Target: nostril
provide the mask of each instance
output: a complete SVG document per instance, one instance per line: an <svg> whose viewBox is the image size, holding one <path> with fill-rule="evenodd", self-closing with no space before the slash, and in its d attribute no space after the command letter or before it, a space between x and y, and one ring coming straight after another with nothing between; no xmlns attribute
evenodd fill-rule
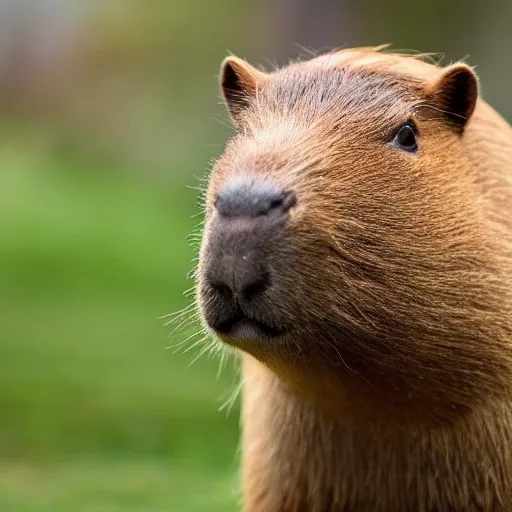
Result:
<svg viewBox="0 0 512 512"><path fill-rule="evenodd" d="M289 191L283 191L280 198L272 203L271 208L275 208L280 207L283 211L285 213L289 210L296 205L296 197L294 193Z"/></svg>
<svg viewBox="0 0 512 512"><path fill-rule="evenodd" d="M271 214L274 210L279 210L283 213L285 213L296 204L295 196L292 192L282 191L276 192L269 194L265 197L260 198L257 210L257 215L259 216Z"/></svg>
<svg viewBox="0 0 512 512"><path fill-rule="evenodd" d="M209 287L217 296L227 302L234 301L236 296L237 298L248 302L255 299L266 291L270 284L270 276L268 272L264 272L263 274L256 276L247 276L246 279L243 279L233 288L221 281L214 279L209 279Z"/></svg>
<svg viewBox="0 0 512 512"><path fill-rule="evenodd" d="M231 300L233 296L233 294L231 288L227 285L221 282L213 281L210 282L210 287L221 297L226 300Z"/></svg>
<svg viewBox="0 0 512 512"><path fill-rule="evenodd" d="M264 273L261 277L247 285L242 289L243 296L245 300L249 301L264 293L268 288L270 284L270 277L268 273Z"/></svg>

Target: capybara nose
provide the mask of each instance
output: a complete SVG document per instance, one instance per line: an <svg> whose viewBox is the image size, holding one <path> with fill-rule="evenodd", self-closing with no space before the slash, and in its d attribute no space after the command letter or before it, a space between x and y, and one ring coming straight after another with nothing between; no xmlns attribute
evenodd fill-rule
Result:
<svg viewBox="0 0 512 512"><path fill-rule="evenodd" d="M225 301L233 301L239 304L252 302L265 293L272 281L272 248L276 246L286 229L289 209L295 204L295 195L282 189L272 181L253 177L232 179L217 195L209 236L207 255L207 281L212 291Z"/></svg>
<svg viewBox="0 0 512 512"><path fill-rule="evenodd" d="M295 205L295 195L291 192L285 191L273 182L266 180L254 178L236 178L229 182L218 194L215 203L216 210L221 216L231 218L252 218L272 214L286 214L291 207Z"/></svg>
<svg viewBox="0 0 512 512"><path fill-rule="evenodd" d="M264 293L270 284L270 278L269 273L261 269L246 267L238 267L236 271L230 274L224 274L220 276L209 275L210 280L209 284L215 292L221 295L224 300L238 302L249 303L257 298Z"/></svg>

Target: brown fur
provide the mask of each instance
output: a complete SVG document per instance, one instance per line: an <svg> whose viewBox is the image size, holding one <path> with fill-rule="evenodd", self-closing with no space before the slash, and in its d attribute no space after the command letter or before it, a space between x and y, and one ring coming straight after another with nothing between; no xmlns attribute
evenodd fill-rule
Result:
<svg viewBox="0 0 512 512"><path fill-rule="evenodd" d="M297 195L297 205L291 212L285 244L270 248L277 289L282 292L272 314L288 331L277 343L237 343L243 363L243 466L246 512L435 512L511 511L512 503L512 130L506 122L477 96L476 80L470 68L460 63L444 69L416 58L361 49L341 51L266 74L233 57L224 62L223 85L226 102L238 129L214 169L207 195L207 216L201 260L205 260L215 195L234 174L265 174ZM411 117L419 128L419 152L412 156L389 146L394 130ZM200 262L199 289L203 286Z"/></svg>

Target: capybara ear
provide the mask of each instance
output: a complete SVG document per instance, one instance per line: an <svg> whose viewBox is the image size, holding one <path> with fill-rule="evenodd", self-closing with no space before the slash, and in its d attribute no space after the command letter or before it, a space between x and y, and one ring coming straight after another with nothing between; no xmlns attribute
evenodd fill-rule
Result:
<svg viewBox="0 0 512 512"><path fill-rule="evenodd" d="M470 118L475 108L478 96L478 79L472 68L464 64L459 63L450 66L444 69L440 77L427 87L427 95L429 99L429 103L440 112L444 114L451 124L458 129L462 131Z"/></svg>
<svg viewBox="0 0 512 512"><path fill-rule="evenodd" d="M239 123L241 115L251 101L256 95L258 87L268 79L268 75L260 71L243 60L237 57L231 56L225 59L221 66L220 80L222 95L227 107L229 113L235 125Z"/></svg>

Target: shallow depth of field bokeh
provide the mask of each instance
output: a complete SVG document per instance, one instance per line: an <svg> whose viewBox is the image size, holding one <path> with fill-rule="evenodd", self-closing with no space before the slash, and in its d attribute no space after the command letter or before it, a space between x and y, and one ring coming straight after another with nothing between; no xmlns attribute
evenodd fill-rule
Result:
<svg viewBox="0 0 512 512"><path fill-rule="evenodd" d="M184 293L194 285L187 277L195 259L194 237L187 239L201 222L197 199L209 164L220 152L231 130L218 99L217 76L219 63L229 51L269 68L314 49L393 42L396 48L447 53L444 62L468 56L481 76L484 96L510 119L512 114L509 92L512 85L510 20L512 3L466 1L464 12L447 2L308 1L300 0L249 2L124 1L0 0L0 511L5 512L227 512L236 510L239 499L238 459L238 401L229 412L219 409L237 385L235 364L218 374L218 361L198 356L200 347L186 351L196 338L186 341L181 352L165 349L184 340L199 327L193 326L167 339L173 326L158 318L186 307L193 300Z"/></svg>

